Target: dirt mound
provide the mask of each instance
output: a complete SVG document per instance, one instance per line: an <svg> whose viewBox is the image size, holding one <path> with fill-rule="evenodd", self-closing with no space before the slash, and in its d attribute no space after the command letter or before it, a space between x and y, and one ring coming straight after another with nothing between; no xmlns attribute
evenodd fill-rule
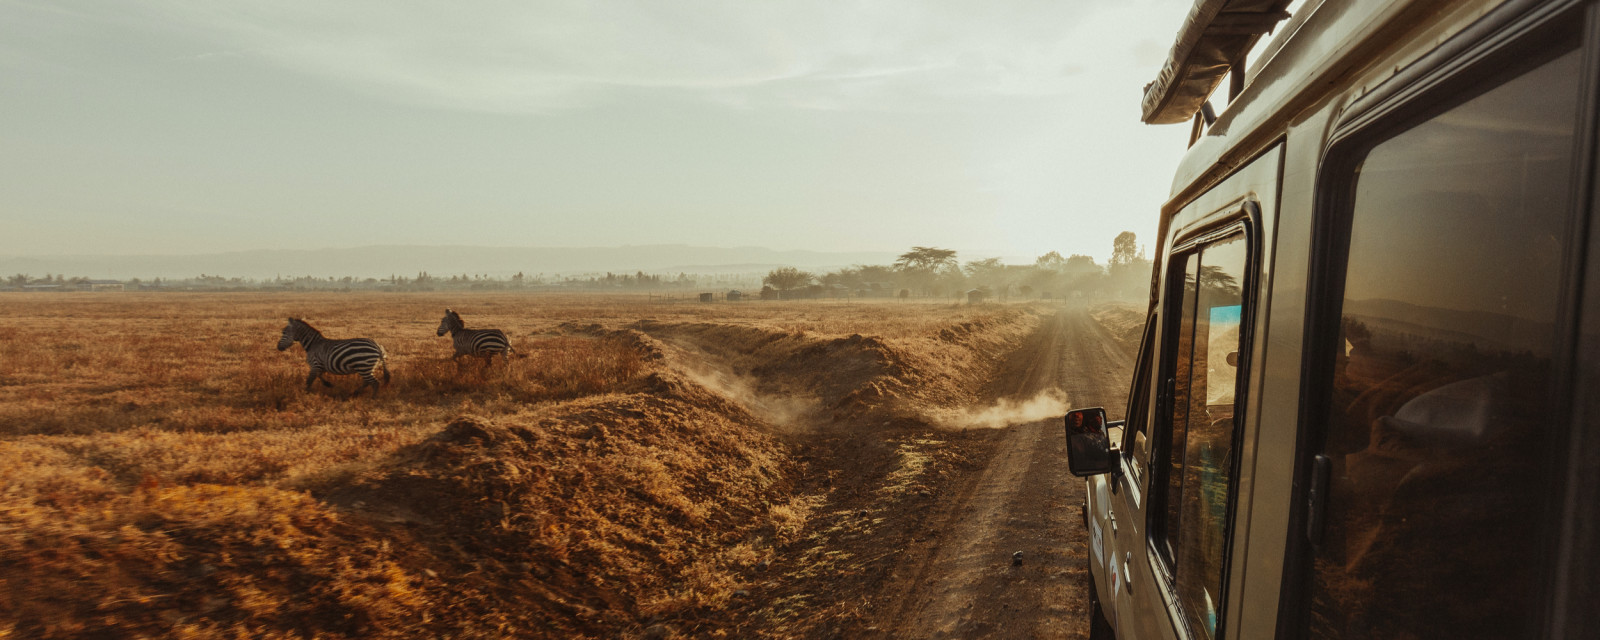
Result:
<svg viewBox="0 0 1600 640"><path fill-rule="evenodd" d="M1038 325L1038 317L1025 309L1008 309L923 334L889 338L861 335L821 336L801 331L724 323L678 323L640 322L630 326L676 353L668 362L708 387L762 414L762 407L783 403L810 425L853 426L932 421L930 411L970 405L979 400L984 384L1009 350Z"/></svg>
<svg viewBox="0 0 1600 640"><path fill-rule="evenodd" d="M559 334L574 334L610 340L633 349L646 361L658 361L664 358L664 349L659 343L646 334L634 329L613 329L597 323L564 322L556 326Z"/></svg>
<svg viewBox="0 0 1600 640"><path fill-rule="evenodd" d="M516 422L463 418L425 441L400 451L386 469L338 491L328 499L370 519L403 525L429 548L432 570L460 589L448 618L492 620L523 633L563 637L603 635L664 620L688 629L700 614L724 603L739 585L737 576L768 556L785 538L788 479L794 471L781 444L731 416L720 399L666 392L689 388L668 377L657 377L659 388L646 393L596 398L560 407L559 412Z"/></svg>
<svg viewBox="0 0 1600 640"><path fill-rule="evenodd" d="M0 501L0 531L27 531L22 537L0 535L0 635L67 638L120 636L265 637L617 637L663 624L690 634L705 614L726 604L742 576L800 530L808 508L794 503L789 482L801 473L762 421L728 400L655 363L665 356L656 340L636 331L588 327L575 336L625 344L646 362L647 372L612 385L607 392L563 402L535 404L492 420L469 416L454 419L433 434L304 492L275 487L198 484L172 487L153 481L130 492L68 493L46 491L50 477L13 477L39 487L39 499ZM83 503L62 504L61 494Z"/></svg>
<svg viewBox="0 0 1600 640"><path fill-rule="evenodd" d="M1121 302L1109 302L1097 305L1090 310L1091 317L1109 331L1118 343L1128 355L1137 354L1145 328L1146 316L1146 307L1140 304Z"/></svg>

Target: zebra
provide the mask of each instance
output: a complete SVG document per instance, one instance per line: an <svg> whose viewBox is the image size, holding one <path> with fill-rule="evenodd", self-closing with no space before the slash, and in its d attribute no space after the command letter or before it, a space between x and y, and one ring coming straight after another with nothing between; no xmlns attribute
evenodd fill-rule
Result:
<svg viewBox="0 0 1600 640"><path fill-rule="evenodd" d="M444 336L447 332L451 334L455 352L452 358L457 359L464 355L482 357L485 367L490 366L495 355L499 354L505 363L509 364L509 354L515 353L504 332L498 329L467 329L458 313L447 308L435 335Z"/></svg>
<svg viewBox="0 0 1600 640"><path fill-rule="evenodd" d="M337 339L328 339L318 330L299 318L289 318L277 347L280 352L286 350L295 342L299 342L304 348L310 371L306 381L306 391L311 392L314 382L321 381L324 386L333 387L332 383L322 377L325 373L339 375L360 375L366 384L350 395L356 396L366 387L372 387L372 394L375 398L380 387L376 374L381 367L384 385L391 381L391 375L387 365L387 352L378 344L369 338Z"/></svg>

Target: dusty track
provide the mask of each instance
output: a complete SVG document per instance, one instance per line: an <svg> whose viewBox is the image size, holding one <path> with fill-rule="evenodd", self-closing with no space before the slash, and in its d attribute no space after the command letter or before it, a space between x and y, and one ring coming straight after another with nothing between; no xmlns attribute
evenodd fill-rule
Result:
<svg viewBox="0 0 1600 640"><path fill-rule="evenodd" d="M901 638L1069 638L1085 636L1088 603L1082 589L1085 577L1086 535L1080 523L1083 485L1067 473L1062 426L1056 418L1007 428L998 438L992 458L983 470L958 483L940 510L929 518L928 535L905 550L868 616L882 636ZM1064 390L1072 407L1104 406L1114 418L1122 415L1132 358L1083 308L1070 306L1048 321L1014 356L992 390L999 396L1025 397L1052 387ZM1022 551L1022 564L1013 566L1012 553Z"/></svg>

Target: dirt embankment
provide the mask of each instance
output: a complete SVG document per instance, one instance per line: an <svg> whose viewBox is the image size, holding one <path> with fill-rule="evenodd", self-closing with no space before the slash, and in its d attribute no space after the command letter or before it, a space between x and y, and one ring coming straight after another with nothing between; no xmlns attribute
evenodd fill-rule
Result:
<svg viewBox="0 0 1600 640"><path fill-rule="evenodd" d="M833 337L755 326L714 323L678 323L640 322L630 326L669 345L669 362L705 386L768 416L781 425L811 431L823 428L878 426L900 422L938 422L938 411L977 405L983 398L983 388L998 364L1039 323L1036 314L1013 308L954 324L926 334L894 337L854 335Z"/></svg>
<svg viewBox="0 0 1600 640"><path fill-rule="evenodd" d="M1090 316L1110 333L1118 344L1130 355L1137 353L1146 327L1146 305L1142 303L1108 302L1094 306L1090 311Z"/></svg>
<svg viewBox="0 0 1600 640"><path fill-rule="evenodd" d="M889 337L823 335L720 323L564 326L566 338L621 344L640 365L575 399L531 405L515 414L459 417L440 432L382 458L304 479L296 487L146 482L129 491L51 490L51 486L91 486L93 478L9 477L8 487L35 496L0 503L0 636L80 638L114 636L265 637L647 637L805 634L848 612L837 601L813 602L810 595L857 559L827 554L838 535L907 534L873 527L874 513L918 507L938 493L941 479L975 463L981 437L935 430L928 408L956 409L982 400L984 381L1039 320L1030 310L1006 308L930 333ZM824 624L782 629L809 613L815 604Z"/></svg>
<svg viewBox="0 0 1600 640"><path fill-rule="evenodd" d="M928 518L961 489L957 485L982 468L993 450L995 430L973 428L972 414L985 413L994 427L1023 421L993 384L1016 350L1038 334L1044 310L1012 310L919 334L882 338L853 335L832 338L746 327L731 329L720 325L643 323L634 326L671 346L669 359L696 362L712 387L732 390L749 405L771 405L770 397L804 397L814 412L785 414L796 461L805 469L795 489L814 508L803 536L780 547L773 562L750 574L739 598L729 602L722 629L736 637L803 638L860 635L871 627L865 602L895 579L894 568L904 549L935 536Z"/></svg>
<svg viewBox="0 0 1600 640"><path fill-rule="evenodd" d="M0 541L0 631L27 637L169 636L220 637L593 637L642 632L651 618L693 620L700 609L717 605L733 586L732 576L770 556L772 546L794 535L805 517L788 498L793 467L784 444L767 435L749 413L660 366L661 353L633 332L595 332L588 339L623 342L644 362L638 373L599 394L496 420L462 417L437 434L381 460L310 481L307 493L274 487L144 483L128 494L74 495L45 491L34 505L7 502L0 520L8 532Z"/></svg>

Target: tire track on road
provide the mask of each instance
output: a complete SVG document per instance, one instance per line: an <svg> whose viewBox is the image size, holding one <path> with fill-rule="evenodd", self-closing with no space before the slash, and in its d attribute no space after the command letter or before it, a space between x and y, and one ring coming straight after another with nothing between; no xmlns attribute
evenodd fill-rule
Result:
<svg viewBox="0 0 1600 640"><path fill-rule="evenodd" d="M936 515L930 533L934 541L919 553L907 553L895 573L903 577L890 583L877 627L892 638L1081 638L1086 632L1088 601L1080 586L1086 567L1086 536L1079 519L1084 483L1070 476L1058 417L1006 428L989 463ZM1063 390L1074 408L1104 406L1112 416L1121 416L1132 359L1083 307L1062 309L1015 353L993 387L999 394L1021 399L1054 387ZM1022 551L1022 564L1013 566L1012 553Z"/></svg>

